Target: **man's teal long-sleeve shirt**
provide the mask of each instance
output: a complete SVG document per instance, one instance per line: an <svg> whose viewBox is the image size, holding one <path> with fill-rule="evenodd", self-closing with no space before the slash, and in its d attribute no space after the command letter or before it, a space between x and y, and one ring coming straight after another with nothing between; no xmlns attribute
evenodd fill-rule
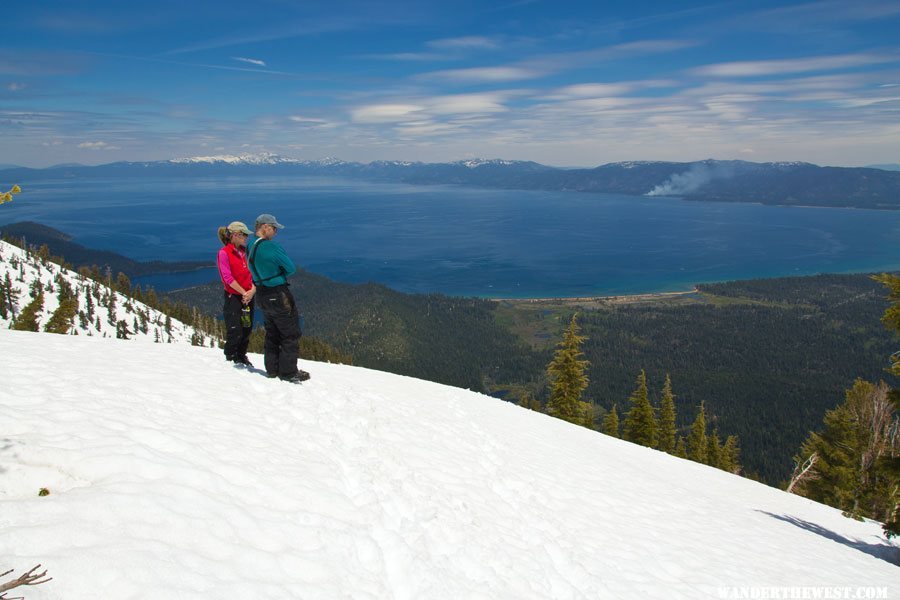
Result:
<svg viewBox="0 0 900 600"><path fill-rule="evenodd" d="M289 276L296 272L296 267L284 250L278 243L270 240L257 239L248 253L248 263L253 276L254 284L269 287L285 284Z"/></svg>

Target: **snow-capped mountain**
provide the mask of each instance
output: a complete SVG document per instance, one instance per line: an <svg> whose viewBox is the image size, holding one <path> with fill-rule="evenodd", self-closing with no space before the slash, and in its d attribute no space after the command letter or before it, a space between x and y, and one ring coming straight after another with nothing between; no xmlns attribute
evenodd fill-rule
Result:
<svg viewBox="0 0 900 600"><path fill-rule="evenodd" d="M227 365L217 349L175 344L136 344L101 338L0 330L0 351L4 365L0 410L0 561L17 575L39 563L54 580L27 590L28 600L178 598L552 599L893 597L900 592L896 548L883 539L878 523L849 520L836 509L712 468L631 444L473 392L362 368L300 361L313 378L298 387Z"/></svg>
<svg viewBox="0 0 900 600"><path fill-rule="evenodd" d="M521 164L530 164L524 161L517 161L497 159L492 159L475 158L471 159L463 160L452 163L472 169L478 168L484 166L509 166Z"/></svg>
<svg viewBox="0 0 900 600"><path fill-rule="evenodd" d="M303 162L296 159L283 157L279 155L271 153L264 152L262 153L246 153L238 155L222 155L189 157L172 159L168 162L175 164L215 164L219 163L237 165L237 164L258 165L295 164Z"/></svg>
<svg viewBox="0 0 900 600"><path fill-rule="evenodd" d="M43 291L43 303L36 315L37 324L42 332L60 305L60 286L68 286L78 303L76 313L67 331L71 335L106 337L152 342L181 343L201 342L207 344L215 344L216 340L206 337L183 323L92 280L6 242L0 240L0 286L4 291L8 282L14 292L7 297L13 302L0 313L0 329L9 328L14 320L34 298L32 291L38 284Z"/></svg>

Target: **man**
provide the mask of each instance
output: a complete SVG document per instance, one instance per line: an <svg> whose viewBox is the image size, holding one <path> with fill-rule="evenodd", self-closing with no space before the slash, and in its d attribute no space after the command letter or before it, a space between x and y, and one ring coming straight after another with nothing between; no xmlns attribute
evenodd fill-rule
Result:
<svg viewBox="0 0 900 600"><path fill-rule="evenodd" d="M248 253L248 262L256 288L257 305L263 313L266 333L264 351L264 359L267 375L272 378L277 377L284 381L297 384L310 378L309 374L297 368L300 335L299 315L294 298L288 287L287 278L296 272L296 267L280 245L272 240L283 226L270 214L260 214L255 223L255 234L257 238Z"/></svg>

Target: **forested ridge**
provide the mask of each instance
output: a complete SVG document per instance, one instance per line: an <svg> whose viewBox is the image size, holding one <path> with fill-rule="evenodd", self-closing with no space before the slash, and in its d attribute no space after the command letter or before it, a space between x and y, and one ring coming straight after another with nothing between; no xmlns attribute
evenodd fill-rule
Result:
<svg viewBox="0 0 900 600"><path fill-rule="evenodd" d="M582 312L580 321L586 340L584 352L591 365L588 372L591 382L585 394L606 409L616 402L621 406L633 387L634 376L644 368L657 399L666 374L671 374L681 429L688 426L702 400L722 434L739 435L745 471L775 485L787 477L792 466L790 458L811 429L818 427L825 410L835 407L858 376L873 381L890 377L884 370L894 342L879 320L887 305L883 287L863 275L823 275L812 277L735 282L700 286L701 301L679 305L633 306Z"/></svg>

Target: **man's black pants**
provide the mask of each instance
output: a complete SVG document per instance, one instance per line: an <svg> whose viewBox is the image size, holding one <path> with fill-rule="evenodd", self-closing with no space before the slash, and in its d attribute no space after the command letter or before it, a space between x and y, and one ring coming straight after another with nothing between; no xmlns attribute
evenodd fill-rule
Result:
<svg viewBox="0 0 900 600"><path fill-rule="evenodd" d="M250 314L250 322L246 326L241 323L241 318L243 303L240 295L225 293L223 313L226 332L224 350L226 360L233 361L246 356L252 328L254 301L249 302Z"/></svg>
<svg viewBox="0 0 900 600"><path fill-rule="evenodd" d="M298 312L295 301L286 284L273 287L258 286L256 297L259 307L263 313L266 333L265 340L264 361L267 374L284 378L298 374L297 360L299 355L299 342L301 335Z"/></svg>

